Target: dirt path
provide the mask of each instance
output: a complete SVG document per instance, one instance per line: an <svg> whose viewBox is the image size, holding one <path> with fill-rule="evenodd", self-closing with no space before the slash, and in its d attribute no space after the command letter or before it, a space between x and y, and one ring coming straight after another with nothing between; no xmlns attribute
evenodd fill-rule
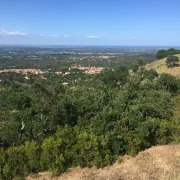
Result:
<svg viewBox="0 0 180 180"><path fill-rule="evenodd" d="M40 173L37 179L40 180L51 180L49 179L56 180L180 180L180 144L178 145L170 145L153 147L145 151L140 153L136 157L123 156L123 162L119 163L115 163L114 165L101 169L91 168L83 168L85 169L77 168L73 168L68 171L60 176L56 177L52 177L51 173ZM27 180L33 180L33 178L28 177Z"/></svg>

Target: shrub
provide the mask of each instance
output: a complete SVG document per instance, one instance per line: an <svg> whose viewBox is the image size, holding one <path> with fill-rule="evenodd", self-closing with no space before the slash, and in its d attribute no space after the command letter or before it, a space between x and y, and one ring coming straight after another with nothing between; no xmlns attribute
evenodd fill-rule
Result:
<svg viewBox="0 0 180 180"><path fill-rule="evenodd" d="M177 66L175 65L179 62L179 58L176 56L169 55L167 58L166 63L168 67L172 67Z"/></svg>

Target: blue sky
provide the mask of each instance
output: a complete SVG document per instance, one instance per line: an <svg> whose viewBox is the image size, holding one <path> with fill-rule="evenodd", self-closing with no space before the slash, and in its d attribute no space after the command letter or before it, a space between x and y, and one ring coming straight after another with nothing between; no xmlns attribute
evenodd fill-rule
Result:
<svg viewBox="0 0 180 180"><path fill-rule="evenodd" d="M120 45L124 46L129 45L141 45L154 46L152 45L176 46L180 46L180 0L174 0L169 1L165 0L88 0L0 0L0 44L47 44L56 45Z"/></svg>

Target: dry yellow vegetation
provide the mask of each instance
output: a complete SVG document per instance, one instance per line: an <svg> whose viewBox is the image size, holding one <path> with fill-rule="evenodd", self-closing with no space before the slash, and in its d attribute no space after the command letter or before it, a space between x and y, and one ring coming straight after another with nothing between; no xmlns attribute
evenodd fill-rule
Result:
<svg viewBox="0 0 180 180"><path fill-rule="evenodd" d="M166 64L166 59L168 58L163 58L163 59L155 61L153 63L146 65L146 68L149 69L155 69L159 74L164 73L168 73L174 76L179 77L180 77L180 64L179 62L179 66L171 68L168 68ZM179 54L177 55L176 55L180 60L180 54Z"/></svg>
<svg viewBox="0 0 180 180"><path fill-rule="evenodd" d="M146 151L140 152L137 156L133 157L128 156L120 157L120 161L111 166L106 167L101 169L93 168L78 168L78 167L70 169L69 171L57 177L53 177L52 174L47 172L43 173L39 173L36 178L28 177L27 180L57 180L180 180L180 144L178 145L174 145L158 146L152 147Z"/></svg>

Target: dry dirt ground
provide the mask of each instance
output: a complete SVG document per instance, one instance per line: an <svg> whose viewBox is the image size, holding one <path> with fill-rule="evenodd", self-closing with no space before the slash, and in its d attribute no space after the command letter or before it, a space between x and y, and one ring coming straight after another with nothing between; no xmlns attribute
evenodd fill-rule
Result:
<svg viewBox="0 0 180 180"><path fill-rule="evenodd" d="M119 159L114 165L106 167L101 169L91 168L72 168L67 172L57 177L53 177L51 173L46 173L48 172L38 174L37 180L94 180L180 180L180 144L176 145L156 146L151 148L140 153L134 157L127 156L121 157ZM27 180L35 180L31 177L28 177Z"/></svg>

